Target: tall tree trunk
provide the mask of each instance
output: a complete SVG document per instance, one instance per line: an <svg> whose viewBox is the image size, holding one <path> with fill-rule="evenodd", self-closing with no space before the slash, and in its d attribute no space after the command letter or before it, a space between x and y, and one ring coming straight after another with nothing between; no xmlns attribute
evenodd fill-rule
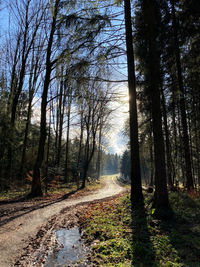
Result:
<svg viewBox="0 0 200 267"><path fill-rule="evenodd" d="M58 159L58 145L59 129L59 105L57 101L56 102L56 114L55 129L55 163L57 166L58 161L57 163ZM57 84L57 89L56 94L59 95L59 87ZM59 101L60 103L60 99L59 97Z"/></svg>
<svg viewBox="0 0 200 267"><path fill-rule="evenodd" d="M26 122L25 133L24 137L23 146L21 161L19 172L19 174L22 178L23 180L24 164L25 159L27 144L28 136L30 123L31 117L31 111L33 96L33 92L34 91L30 92L29 99L28 110Z"/></svg>
<svg viewBox="0 0 200 267"><path fill-rule="evenodd" d="M69 137L70 129L71 113L71 108L72 96L70 95L70 91L69 89L68 104L67 121L67 127L66 138L66 142L65 159L65 180L67 184L69 181L68 167L69 155Z"/></svg>
<svg viewBox="0 0 200 267"><path fill-rule="evenodd" d="M169 207L166 177L165 156L164 141L162 129L162 118L161 109L160 92L159 85L160 61L159 54L157 50L157 45L156 38L157 40L156 32L157 28L156 13L156 0L144 0L144 6L145 10L144 15L148 28L149 55L150 60L149 61L148 69L150 76L150 93L152 108L152 123L153 129L154 149L155 171L155 184L154 205L158 214L163 212Z"/></svg>
<svg viewBox="0 0 200 267"><path fill-rule="evenodd" d="M177 139L177 135L176 118L176 112L175 97L175 93L173 89L172 92L172 124L173 128L174 146L173 151L175 152L173 153L174 159L174 164L173 181L173 185L175 182L175 180L177 176L178 160L178 150Z"/></svg>
<svg viewBox="0 0 200 267"><path fill-rule="evenodd" d="M98 152L97 157L97 165L96 163L97 169L96 167L97 171L97 178L100 179L101 162L101 147L102 131L102 118L99 120L101 120L100 124L99 137L98 151L97 154Z"/></svg>
<svg viewBox="0 0 200 267"><path fill-rule="evenodd" d="M8 155L7 174L10 180L11 179L12 173L12 151L13 133L14 135L13 131L14 129L12 121L12 111L13 101L17 88L18 80L16 74L16 67L18 56L19 51L20 47L20 41L21 37L19 34L17 41L16 49L15 51L14 60L13 64L11 77L10 92L8 100L8 108L7 110L10 117L10 127L12 130L11 134L10 135L10 141L8 145ZM2 158L4 154L4 150L2 150Z"/></svg>
<svg viewBox="0 0 200 267"><path fill-rule="evenodd" d="M83 121L83 111L81 111L81 119L80 124L81 122L80 129L80 134L79 147L78 154L77 165L77 169L79 173L80 171L80 166L82 151L83 135L84 126Z"/></svg>
<svg viewBox="0 0 200 267"><path fill-rule="evenodd" d="M154 184L154 165L153 150L153 144L152 129L152 120L150 120L150 129L149 144L150 160L150 184L148 185L153 186Z"/></svg>
<svg viewBox="0 0 200 267"><path fill-rule="evenodd" d="M85 118L86 126L87 135L85 145L84 163L83 166L83 173L81 189L85 188L86 183L87 175L89 165L88 161L89 163L89 156L90 142L89 144L90 136L90 128L91 120L90 122L91 118L91 109L89 105L89 109L87 118Z"/></svg>
<svg viewBox="0 0 200 267"><path fill-rule="evenodd" d="M181 128L181 124L180 107L179 102L178 105L177 119L178 119L177 125L179 142L179 147L177 144L177 148L179 148L178 153L177 169L178 171L179 177L182 177L182 179L184 187L186 186L185 171L184 161L183 142L183 138Z"/></svg>
<svg viewBox="0 0 200 267"><path fill-rule="evenodd" d="M195 122L192 120L195 120L195 118L190 118L192 117L188 116L188 128L189 134L188 132L189 141L190 151L191 163L191 167L193 180L194 188L196 188L195 173L194 160L193 145L192 147L193 142L192 133L192 124Z"/></svg>
<svg viewBox="0 0 200 267"><path fill-rule="evenodd" d="M60 89L59 106L59 130L58 139L57 156L57 161L56 161L59 168L60 164L61 150L62 141L63 125L63 114L64 116L63 111L64 113L63 108L63 107L65 104L65 99L63 97L63 83L61 80L60 85Z"/></svg>
<svg viewBox="0 0 200 267"><path fill-rule="evenodd" d="M86 147L87 147L86 150L87 150L86 153L85 161L83 169L83 178L82 182L81 189L84 189L86 184L86 182L89 166L93 157L95 150L95 146L96 144L95 139L96 133L93 133L93 139L91 151L90 150L89 139L87 139L86 144L87 142Z"/></svg>
<svg viewBox="0 0 200 267"><path fill-rule="evenodd" d="M48 138L47 146L46 159L46 170L44 184L45 182L45 192L47 195L48 190L49 174L49 155L50 147L51 131L51 109L50 107L49 123Z"/></svg>
<svg viewBox="0 0 200 267"><path fill-rule="evenodd" d="M171 163L172 161L171 156L171 152L170 143L169 134L167 118L166 103L164 93L162 89L161 91L162 95L162 99L163 115L164 122L165 138L166 148L167 166L167 170L168 184L169 188L171 188L173 187L172 174L172 167Z"/></svg>
<svg viewBox="0 0 200 267"><path fill-rule="evenodd" d="M53 43L54 35L56 28L56 21L58 12L58 8L60 0L56 0L54 7L53 18L52 17L51 29L48 41L46 60L46 65L45 63L46 70L44 82L44 84L42 96L41 111L40 132L40 137L38 151L36 160L33 173L33 177L31 193L30 195L33 197L40 196L43 194L42 192L40 174L40 170L43 160L44 155L44 151L46 136L46 114L47 100L48 92L50 81L52 69L51 55L52 51L51 52Z"/></svg>
<svg viewBox="0 0 200 267"><path fill-rule="evenodd" d="M189 144L188 127L186 115L185 96L185 92L183 83L182 68L180 58L180 50L178 36L178 25L176 17L174 4L174 0L171 0L172 12L172 21L174 36L174 47L176 62L178 80L178 84L180 93L180 103L181 119L183 135L184 154L185 158L186 176L186 185L188 190L192 190L194 187L192 174L191 159L190 148Z"/></svg>
<svg viewBox="0 0 200 267"><path fill-rule="evenodd" d="M41 65L39 62L40 53L40 49L38 48L37 54L35 60L35 46L33 45L32 59L31 74L30 72L29 83L29 99L27 116L25 130L23 145L21 160L21 162L19 170L19 176L21 176L23 180L24 172L24 164L26 153L27 144L28 138L29 128L31 120L31 115L32 103L34 95L36 85L38 78L38 74L41 70Z"/></svg>
<svg viewBox="0 0 200 267"><path fill-rule="evenodd" d="M126 46L127 54L128 76L129 100L129 106L130 128L130 139L131 161L131 196L132 206L139 202L143 199L141 181L140 158L139 152L138 129L137 107L136 96L136 89L135 66L134 58L133 43L132 28L131 17L131 11L130 0L124 0L125 25L126 29Z"/></svg>
<svg viewBox="0 0 200 267"><path fill-rule="evenodd" d="M198 186L200 186L200 163L199 165L200 159L200 138L197 122L198 122L197 117L198 111L196 100L193 100L193 105L194 105L193 109L195 114L194 123L194 137L195 149L196 163L196 167L195 165L196 169L197 179Z"/></svg>

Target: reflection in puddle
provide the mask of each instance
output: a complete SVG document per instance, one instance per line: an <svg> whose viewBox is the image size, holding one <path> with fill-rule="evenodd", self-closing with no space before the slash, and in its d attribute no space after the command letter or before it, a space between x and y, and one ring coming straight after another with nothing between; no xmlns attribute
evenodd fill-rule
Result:
<svg viewBox="0 0 200 267"><path fill-rule="evenodd" d="M71 266L89 266L88 261L87 264L84 260L84 257L86 257L87 253L83 243L84 242L80 240L80 234L78 226L70 229L63 229L56 231L57 240L60 245L60 249L55 251L55 250L49 255L45 264L44 267L52 267Z"/></svg>

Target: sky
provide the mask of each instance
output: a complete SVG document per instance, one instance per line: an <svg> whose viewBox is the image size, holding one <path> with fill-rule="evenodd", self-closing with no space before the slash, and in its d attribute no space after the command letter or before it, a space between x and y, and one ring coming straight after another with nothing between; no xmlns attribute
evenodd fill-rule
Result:
<svg viewBox="0 0 200 267"><path fill-rule="evenodd" d="M109 145L108 150L112 153L116 153L120 155L127 149L128 138L123 135L123 131L125 122L129 116L129 105L128 88L127 83L123 82L119 82L119 83L115 85L115 90L121 95L120 102L122 103L113 103L113 105L116 109L112 117L111 121L112 127L109 133L108 141ZM123 7L121 6L113 7L112 13L120 14L112 20L112 28L114 27L116 29L116 33L115 37L117 41L116 40L114 44L121 48L125 52L125 40ZM112 76L111 79L116 80L127 80L127 60L126 55L122 55L111 61L111 64L114 63L111 68L112 72Z"/></svg>
<svg viewBox="0 0 200 267"><path fill-rule="evenodd" d="M4 35L7 30L8 20L8 12L6 8L5 7L6 3L3 1L2 0L2 4L0 8L0 34L3 35Z"/></svg>
<svg viewBox="0 0 200 267"><path fill-rule="evenodd" d="M121 96L120 103L114 103L112 104L115 109L116 107L116 111L112 114L111 123L112 126L107 136L108 144L108 151L111 153L116 153L120 155L122 154L127 147L127 141L128 143L127 137L124 136L123 132L125 121L128 119L129 113L128 94L127 87L123 84L118 88L115 89L121 93L119 94L123 94L125 96Z"/></svg>

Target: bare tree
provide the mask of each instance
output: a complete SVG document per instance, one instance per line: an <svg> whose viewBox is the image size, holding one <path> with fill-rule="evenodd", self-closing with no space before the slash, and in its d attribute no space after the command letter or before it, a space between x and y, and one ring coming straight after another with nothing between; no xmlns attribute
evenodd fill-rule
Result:
<svg viewBox="0 0 200 267"><path fill-rule="evenodd" d="M43 90L42 94L41 111L40 131L40 135L38 151L36 160L33 172L33 176L32 187L30 196L34 197L36 196L40 196L43 194L42 192L40 174L40 170L42 163L44 155L44 151L46 136L46 111L47 103L48 91L51 80L51 76L52 68L53 66L51 57L52 55L52 48L54 40L56 29L56 25L59 8L60 0L56 0L55 3L51 7L52 13L52 17L50 27L50 31L48 37L48 41L46 55L45 70L45 74Z"/></svg>
<svg viewBox="0 0 200 267"><path fill-rule="evenodd" d="M12 68L11 78L10 83L10 93L8 105L8 111L10 115L10 123L11 129L10 144L12 144L17 110L19 99L23 89L25 77L27 73L28 65L27 63L30 58L31 53L35 42L44 13L44 8L41 9L41 0L35 6L32 0L26 0L20 1L16 0L12 2L10 6L14 16L15 16L18 23L17 36L15 51L13 59ZM12 175L12 145L8 146L8 169L10 173L9 176Z"/></svg>
<svg viewBox="0 0 200 267"><path fill-rule="evenodd" d="M42 71L43 55L41 51L41 49L43 46L43 41L40 40L38 44L37 42L37 46L35 49L35 45L33 45L32 54L32 59L30 69L29 81L28 85L29 89L28 100L28 107L26 123L25 130L23 145L21 160L21 162L19 170L19 175L23 176L25 156L26 156L26 152L28 137L30 124L31 120L32 110L32 104L34 96L34 95L37 91L37 90L41 83L41 81L38 82L38 80Z"/></svg>

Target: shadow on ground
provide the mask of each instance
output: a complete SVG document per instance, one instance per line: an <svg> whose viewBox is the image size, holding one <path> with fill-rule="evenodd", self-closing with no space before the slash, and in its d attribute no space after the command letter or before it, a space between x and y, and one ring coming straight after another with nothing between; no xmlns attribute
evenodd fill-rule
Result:
<svg viewBox="0 0 200 267"><path fill-rule="evenodd" d="M171 192L169 195L171 207L170 216L157 219L155 215L151 214L152 210L150 208L147 214L144 204L140 205L137 209L135 208L133 212L133 257L132 266L139 267L167 266L188 267L200 267L200 200L192 198L189 194L181 192Z"/></svg>
<svg viewBox="0 0 200 267"><path fill-rule="evenodd" d="M172 207L174 212L174 219L168 222L164 221L160 222L160 229L167 238L169 243L174 251L174 263L179 264L176 266L183 266L200 267L200 205L191 197L186 193L179 192L177 193L172 193L171 196Z"/></svg>
<svg viewBox="0 0 200 267"><path fill-rule="evenodd" d="M57 199L55 199L51 201L48 200L48 201L34 205L32 205L26 206L15 207L14 204L22 202L20 203L22 203L26 201L27 200L26 197L13 201L1 202L0 205L5 205L5 210L1 209L0 218L0 226L2 226L15 219L25 215L35 210L43 209L44 208L50 206L54 204L62 201L68 198L75 193L81 189L77 189L70 192ZM8 206L10 206L10 210L6 207L7 205L8 204L12 204ZM2 217L6 217L6 218L1 220ZM13 208L12 206L13 203Z"/></svg>
<svg viewBox="0 0 200 267"><path fill-rule="evenodd" d="M133 210L132 214L133 232L133 236L132 240L133 244L132 243L133 249L133 255L132 266L155 266L154 264L155 260L155 252L150 237L150 233L148 227L147 218L147 214L144 205L143 201L138 207Z"/></svg>

